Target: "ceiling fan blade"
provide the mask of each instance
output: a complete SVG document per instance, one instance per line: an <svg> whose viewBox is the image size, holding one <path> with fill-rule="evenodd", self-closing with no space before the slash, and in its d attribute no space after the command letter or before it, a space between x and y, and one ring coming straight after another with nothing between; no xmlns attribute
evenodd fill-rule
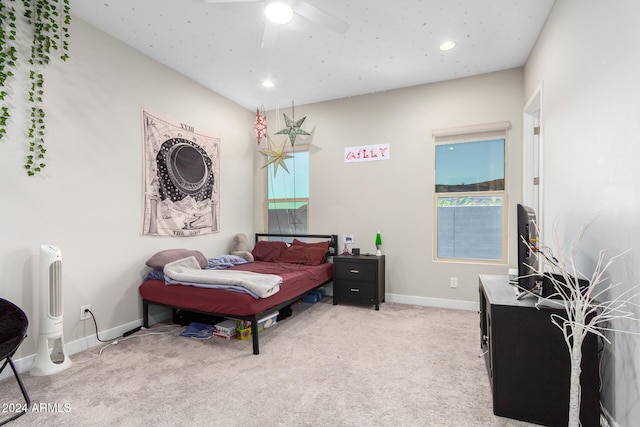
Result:
<svg viewBox="0 0 640 427"><path fill-rule="evenodd" d="M349 29L350 25L344 21L318 8L303 0L294 0L293 5L293 9L295 13L307 19L325 26L330 29L338 33L343 34Z"/></svg>
<svg viewBox="0 0 640 427"><path fill-rule="evenodd" d="M261 45L262 48L266 49L275 47L278 39L279 31L279 25L266 21L265 24L262 42Z"/></svg>

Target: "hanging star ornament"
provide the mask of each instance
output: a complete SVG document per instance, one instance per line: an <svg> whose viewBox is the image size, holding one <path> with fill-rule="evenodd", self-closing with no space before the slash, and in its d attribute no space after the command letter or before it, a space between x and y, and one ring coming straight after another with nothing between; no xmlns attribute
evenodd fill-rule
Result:
<svg viewBox="0 0 640 427"><path fill-rule="evenodd" d="M258 109L256 111L256 120L254 126L255 131L258 145L259 145L261 141L267 134L267 128L266 115Z"/></svg>
<svg viewBox="0 0 640 427"><path fill-rule="evenodd" d="M297 135L309 135L311 134L300 128L307 117L304 117L297 121L291 120L285 113L284 115L285 122L287 127L277 132L276 135L281 134L289 135L289 138L292 146L294 145Z"/></svg>
<svg viewBox="0 0 640 427"><path fill-rule="evenodd" d="M289 173L288 169L285 163L285 160L294 157L284 152L286 141L286 139L280 146L276 146L272 139L271 139L267 133L266 137L269 145L268 149L260 150L260 154L261 153L266 156L266 160L262 167L264 168L271 164L275 165L274 166L274 177L276 176L279 165L288 173Z"/></svg>

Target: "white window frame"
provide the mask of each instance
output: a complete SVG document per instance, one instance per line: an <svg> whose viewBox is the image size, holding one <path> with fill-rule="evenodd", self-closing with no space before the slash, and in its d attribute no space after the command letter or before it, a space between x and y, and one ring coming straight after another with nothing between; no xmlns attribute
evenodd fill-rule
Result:
<svg viewBox="0 0 640 427"><path fill-rule="evenodd" d="M307 207L306 226L307 224L306 230L302 233L307 233L309 229L309 205L310 197L304 198L283 198L269 199L269 185L270 181L269 168L265 168L265 202L263 212L264 210L264 223L267 231L270 231L269 218L269 206L271 202L280 203L306 203ZM284 150L284 153L292 154L306 152L310 154L308 144L297 144L294 146L287 144ZM276 232L283 233L291 233L295 230L287 230L283 229ZM311 167L311 160L309 156L309 170ZM278 173L288 173L280 169ZM289 173L294 173L291 169ZM298 234L302 231L298 230Z"/></svg>
<svg viewBox="0 0 640 427"><path fill-rule="evenodd" d="M433 184L431 189L433 196L433 261L485 264L507 264L508 260L508 175L508 134L511 127L510 121L442 129L432 131L434 160L433 169ZM438 199L449 197L455 198L466 197L476 197L479 196L502 196L501 223L502 234L501 239L501 259L460 258L444 257L438 257ZM504 139L504 190L496 191L470 192L436 193L436 173L435 164L436 159L435 153L437 145L481 141L495 139Z"/></svg>

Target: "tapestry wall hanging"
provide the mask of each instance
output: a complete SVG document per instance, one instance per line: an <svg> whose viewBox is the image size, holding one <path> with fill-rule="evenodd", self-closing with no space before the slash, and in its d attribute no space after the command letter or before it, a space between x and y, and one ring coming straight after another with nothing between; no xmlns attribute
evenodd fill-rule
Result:
<svg viewBox="0 0 640 427"><path fill-rule="evenodd" d="M220 139L217 135L199 130L189 125L166 118L142 106L144 180L144 192L143 235L174 236L182 237L216 233L220 231L219 216L220 205L219 194L219 169Z"/></svg>

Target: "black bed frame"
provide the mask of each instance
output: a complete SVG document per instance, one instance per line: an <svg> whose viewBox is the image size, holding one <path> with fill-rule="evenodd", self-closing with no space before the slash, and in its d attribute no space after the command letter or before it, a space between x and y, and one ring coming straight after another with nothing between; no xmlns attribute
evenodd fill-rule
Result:
<svg viewBox="0 0 640 427"><path fill-rule="evenodd" d="M229 317L240 320L246 320L251 322L251 330L253 346L253 354L258 355L259 351L258 320L266 316L289 306L298 300L303 295L299 295L289 300L283 302L257 314L240 316L226 313L221 313L205 312L194 310L187 310L192 312L223 317ZM287 239L300 238L329 239L329 256L336 255L338 250L338 236L334 234L329 235L311 234L294 234L272 233L255 233L255 241L257 242L262 239L277 238L283 238ZM143 327L149 328L149 304L167 307L173 310L184 308L175 306L153 302L143 299ZM325 282L312 289L316 289L328 283Z"/></svg>

